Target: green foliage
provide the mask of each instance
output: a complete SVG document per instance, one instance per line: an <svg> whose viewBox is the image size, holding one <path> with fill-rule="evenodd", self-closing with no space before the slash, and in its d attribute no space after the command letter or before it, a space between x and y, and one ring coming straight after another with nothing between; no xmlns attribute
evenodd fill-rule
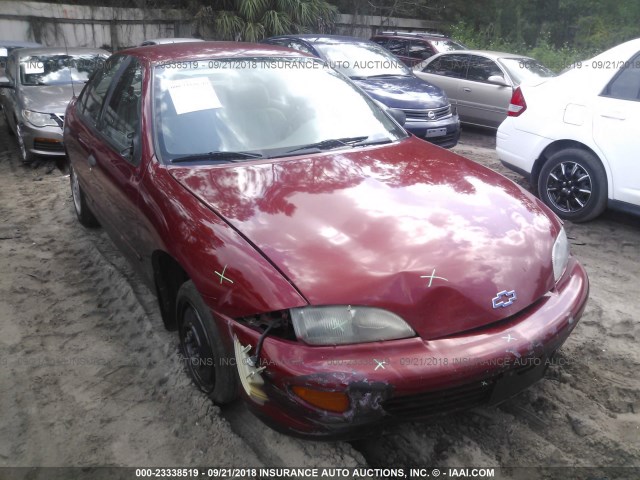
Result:
<svg viewBox="0 0 640 480"><path fill-rule="evenodd" d="M596 33L603 36L603 30L594 28L590 30L590 36L582 35L583 41L572 47L567 43L558 46L553 43L549 32L540 32L536 37L535 43L527 44L524 40L525 35L500 35L496 33L496 24L490 23L483 27L475 28L463 21L459 21L451 27L450 33L452 37L473 49L490 50L512 53L530 57L536 59L549 68L558 73L577 61L585 60L592 57L617 43L607 44L600 36L600 41L595 41ZM587 37L591 41L586 41Z"/></svg>
<svg viewBox="0 0 640 480"><path fill-rule="evenodd" d="M196 15L196 20L203 26L211 28L215 39L257 42L267 37L290 33L323 32L331 29L338 13L337 8L324 0L211 0L209 5L202 6Z"/></svg>

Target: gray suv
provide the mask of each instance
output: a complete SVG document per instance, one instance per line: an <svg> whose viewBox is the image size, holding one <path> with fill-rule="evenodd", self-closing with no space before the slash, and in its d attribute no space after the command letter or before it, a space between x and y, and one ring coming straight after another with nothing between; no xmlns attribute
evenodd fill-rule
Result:
<svg viewBox="0 0 640 480"><path fill-rule="evenodd" d="M6 121L10 132L16 135L23 163L30 163L36 155L49 156L65 156L62 138L62 130L66 106L74 94L79 94L85 83L96 69L101 67L109 56L109 52L100 49L78 48L23 48L15 50L8 57L4 77L0 78L0 87L5 95L0 96Z"/></svg>

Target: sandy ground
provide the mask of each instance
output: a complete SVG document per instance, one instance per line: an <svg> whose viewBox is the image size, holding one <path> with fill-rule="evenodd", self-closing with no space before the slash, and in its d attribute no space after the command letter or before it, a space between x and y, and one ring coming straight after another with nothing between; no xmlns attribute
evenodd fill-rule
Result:
<svg viewBox="0 0 640 480"><path fill-rule="evenodd" d="M573 251L587 268L591 281L591 298L582 320L560 353L563 365L553 365L543 381L498 407L477 409L428 422L397 426L383 436L353 443L316 443L289 438L267 428L240 404L220 410L195 390L178 362L176 334L164 331L154 296L147 290L102 230L90 231L79 226L73 213L68 175L49 163L26 169L19 162L16 144L0 119L0 367L0 466L169 466L173 465L258 466L484 467L561 466L640 466L640 285L640 223L637 218L610 213L586 225L567 225ZM466 131L456 151L503 173L526 187L526 182L497 163L492 132ZM502 472L512 478L528 478L526 471L510 468Z"/></svg>

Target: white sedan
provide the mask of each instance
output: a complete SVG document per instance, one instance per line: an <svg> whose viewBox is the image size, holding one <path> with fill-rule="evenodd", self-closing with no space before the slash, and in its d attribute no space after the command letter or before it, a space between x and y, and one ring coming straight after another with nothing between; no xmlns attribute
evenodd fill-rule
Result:
<svg viewBox="0 0 640 480"><path fill-rule="evenodd" d="M500 126L497 133L497 154L504 165L530 179L532 185L537 186L540 197L559 217L577 222L590 220L602 213L607 206L640 214L640 38L617 46L589 60L577 63L566 73L535 86L522 86L514 91L506 120Z"/></svg>

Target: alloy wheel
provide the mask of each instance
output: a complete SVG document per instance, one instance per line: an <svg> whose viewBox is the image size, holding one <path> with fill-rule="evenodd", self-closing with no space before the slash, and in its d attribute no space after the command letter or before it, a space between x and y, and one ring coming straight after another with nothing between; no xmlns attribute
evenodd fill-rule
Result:
<svg viewBox="0 0 640 480"><path fill-rule="evenodd" d="M581 210L587 205L592 194L593 187L591 177L589 173L583 166L576 162L570 161L566 161L560 163L550 171L546 181L546 189L547 195L552 204L559 210L566 213L573 213Z"/></svg>

